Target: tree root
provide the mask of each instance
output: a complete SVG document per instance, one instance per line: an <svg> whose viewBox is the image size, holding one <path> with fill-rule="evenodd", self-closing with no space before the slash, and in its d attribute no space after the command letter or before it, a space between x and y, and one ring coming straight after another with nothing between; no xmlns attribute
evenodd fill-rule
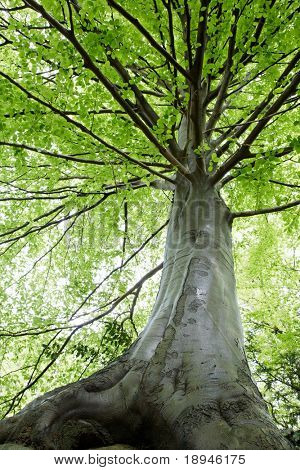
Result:
<svg viewBox="0 0 300 470"><path fill-rule="evenodd" d="M128 427L130 422L134 423L138 420L131 410L127 392L126 400L122 381L129 369L129 363L126 355L103 370L81 381L58 388L34 400L14 416L0 421L0 443L17 443L30 448L39 449L80 449L113 445L116 442L127 442L129 434Z"/></svg>
<svg viewBox="0 0 300 470"><path fill-rule="evenodd" d="M0 422L0 443L15 444L35 449L77 449L124 448L124 445L140 449L286 449L291 447L272 422L265 408L263 401L246 387L235 387L235 391L228 386L225 399L208 398L198 387L179 391L164 385L164 374L157 371L152 362L135 361L126 355L105 369L81 381L56 389L33 401L17 414Z"/></svg>

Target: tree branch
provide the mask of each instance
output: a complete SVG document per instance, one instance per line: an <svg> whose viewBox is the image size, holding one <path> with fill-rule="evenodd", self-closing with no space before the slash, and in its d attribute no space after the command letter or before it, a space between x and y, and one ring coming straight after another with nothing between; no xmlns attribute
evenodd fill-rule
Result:
<svg viewBox="0 0 300 470"><path fill-rule="evenodd" d="M208 8L211 0L201 0L199 10L199 15L197 37L197 42L198 46L196 50L194 62L193 67L191 71L192 78L195 86L199 89L202 77L202 70L203 66L207 40L207 30ZM201 11L203 7L206 10Z"/></svg>
<svg viewBox="0 0 300 470"><path fill-rule="evenodd" d="M189 81L191 80L189 73L176 61L172 55L167 52L165 48L160 45L149 32L139 21L138 19L134 17L126 10L114 0L107 0L108 5L115 9L117 11L133 25L148 41L151 45L155 49L170 63Z"/></svg>
<svg viewBox="0 0 300 470"><path fill-rule="evenodd" d="M224 187L227 183L240 176L240 170L241 170L247 166L248 165L244 165L240 167L236 167L237 173L235 174L230 174L224 177L220 182L220 188ZM275 158L280 158L293 152L293 147L289 146L284 148L283 148L272 151L272 157ZM266 159L268 158L266 154L254 154L249 152L249 153L245 154L245 156L240 160L254 159L250 164L251 167L254 168L259 155L260 157L261 158ZM272 182L274 181L270 180L268 181Z"/></svg>
<svg viewBox="0 0 300 470"><path fill-rule="evenodd" d="M300 185L289 183L282 182L277 180L270 179L269 182L274 184L281 185L287 187L296 189L300 189Z"/></svg>
<svg viewBox="0 0 300 470"><path fill-rule="evenodd" d="M50 216L54 214L56 215L62 211L65 206L64 204L58 206L53 209L52 209L46 213L42 214L43 215L36 217L38 218L33 219L33 222L37 222L42 219ZM18 227L13 228L4 233L0 233L0 238L5 236L10 235L22 229L27 227L29 224L29 222L27 222Z"/></svg>
<svg viewBox="0 0 300 470"><path fill-rule="evenodd" d="M81 303L80 305L72 315L69 320L72 320L82 308L101 286L116 272L122 269L134 258L144 249L146 245L154 239L168 224L169 220L168 219L165 223L149 236L135 252L130 255L127 259L118 266L115 268L98 284L95 287Z"/></svg>
<svg viewBox="0 0 300 470"><path fill-rule="evenodd" d="M90 206L86 206L73 214L69 214L62 218L57 220L51 220L40 226L31 228L25 232L19 235L0 242L0 245L2 245L16 241L17 241L30 235L37 232L39 233L44 230L55 225L59 225L61 223L71 219L79 216L95 208L105 201L108 196L115 193L114 192L103 194L103 197ZM1 238L7 235L12 232L12 231L0 234ZM21 228L28 226L30 222L26 222ZM20 230L20 226L16 229L14 229L13 232ZM60 206L62 211L64 206ZM55 210L57 211L57 207Z"/></svg>
<svg viewBox="0 0 300 470"><path fill-rule="evenodd" d="M290 83L280 95L279 97L273 104L254 128L249 134L245 140L234 154L222 164L210 179L211 184L215 184L217 182L240 161L247 155L249 156L249 147L254 141L270 120L274 114L278 111L287 98L296 90L298 85L300 82L300 72L298 72L291 81ZM247 124L247 126L251 124ZM300 58L300 52L299 55Z"/></svg>
<svg viewBox="0 0 300 470"><path fill-rule="evenodd" d="M47 150L26 145L26 144L17 143L11 142L6 142L0 141L0 146L6 146L15 148L19 148L44 155L56 158L62 159L79 163L83 163L102 166L107 165L106 163L101 161L95 160L89 160L77 157L70 155L64 155L59 153L53 152Z"/></svg>
<svg viewBox="0 0 300 470"><path fill-rule="evenodd" d="M84 133L88 135L99 142L104 146L110 150L111 150L124 158L137 165L156 175L169 181L169 178L154 170L149 168L148 166L141 162L131 157L125 152L110 144L96 134L81 123L71 118L64 112L54 107L52 104L48 103L34 95L13 79L5 73L0 71L0 75L1 75L27 95L31 99L46 107L52 111L56 114L62 117L69 123L80 129ZM183 168L186 173L189 171L178 162L179 166ZM173 155L171 159L174 159Z"/></svg>
<svg viewBox="0 0 300 470"><path fill-rule="evenodd" d="M276 88L278 88L283 83L290 73L294 68L300 59L300 50L293 58L281 75L278 80L275 86L268 95L253 111L249 117L248 120L243 123L241 119L237 124L239 128L231 134L231 139L236 139L240 137L258 117L271 101L275 95ZM282 99L282 95L284 94L288 95L285 98L289 97L289 92L292 93L293 89L290 84L279 97L272 107L271 106L263 118L270 117L270 114L277 112L280 107L284 102L285 99ZM228 149L230 144L230 140L226 140L228 141L216 152L218 157L224 154ZM225 132L225 137L230 135L230 131ZM281 104L277 108L275 105L277 102ZM222 168L222 172L224 167L220 167L219 170ZM224 140L223 136L221 140L222 141ZM267 120L264 125L268 122Z"/></svg>
<svg viewBox="0 0 300 470"><path fill-rule="evenodd" d="M261 209L249 211L239 212L233 212L231 215L231 219L239 218L244 217L249 217L263 214L280 212L294 207L300 204L300 200L297 200L290 203L280 206L278 206L270 208Z"/></svg>
<svg viewBox="0 0 300 470"><path fill-rule="evenodd" d="M84 326L91 324L101 319L105 316L112 312L116 307L118 305L126 298L133 293L143 285L146 281L152 277L163 268L163 262L151 270L146 274L136 283L132 287L119 297L111 302L107 303L112 305L109 309L93 318L81 324L80 325L81 329ZM88 312L77 316L79 317L74 317L74 315L70 318L75 320L80 317L85 316L94 312Z"/></svg>
<svg viewBox="0 0 300 470"><path fill-rule="evenodd" d="M41 5L34 0L24 0L24 2L34 10L40 13L43 18L45 19L63 35L75 48L79 53L83 60L84 67L92 71L99 80L110 93L112 97L116 100L127 113L136 125L144 134L148 139L170 163L174 165L179 171L181 173L188 178L189 171L175 158L171 152L163 146L145 123L136 113L128 102L121 96L116 87L101 71L94 63L88 53L78 41L73 33L67 29L47 12Z"/></svg>
<svg viewBox="0 0 300 470"><path fill-rule="evenodd" d="M18 6L16 7L6 8L2 7L1 6L0 11L9 12L11 12L23 10L29 7L23 6Z"/></svg>
<svg viewBox="0 0 300 470"><path fill-rule="evenodd" d="M229 41L228 48L228 52L226 64L223 76L219 88L219 92L217 96L216 102L210 118L209 119L206 128L204 132L209 136L213 129L212 129L218 120L221 115L223 103L225 101L228 88L232 74L231 68L233 63L233 57L235 48L235 44L237 28L238 16L239 10L235 9L233 13L234 21L231 27L231 35Z"/></svg>
<svg viewBox="0 0 300 470"><path fill-rule="evenodd" d="M187 57L189 65L189 69L191 70L193 65L192 48L191 43L191 18L190 11L188 3L188 0L184 0L184 15L180 16L184 33L184 40L186 44L187 48Z"/></svg>

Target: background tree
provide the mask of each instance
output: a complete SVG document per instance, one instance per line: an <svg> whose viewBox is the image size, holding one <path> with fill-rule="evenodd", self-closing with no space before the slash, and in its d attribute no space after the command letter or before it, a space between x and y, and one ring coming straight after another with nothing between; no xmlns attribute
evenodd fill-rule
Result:
<svg viewBox="0 0 300 470"><path fill-rule="evenodd" d="M239 282L248 335L249 358L262 382L274 418L280 425L295 425L297 384L295 346L296 328L292 300L296 270L294 259L297 195L296 156L300 143L296 133L300 53L296 43L298 2L269 0L218 1L168 0L139 1L1 0L0 14L1 106L1 240L3 267L1 298L2 376L4 417L53 385L75 381L33 401L13 417L4 419L0 425L0 440L26 443L36 448L79 448L122 441L142 447L181 448L285 448L289 447L266 411L266 406L252 379L244 351L242 330L236 297L231 246L231 224L239 225L235 254L242 271ZM160 288L149 320L151 301L162 266ZM289 414L277 406L278 400L288 400ZM164 263L160 256L167 226Z"/></svg>

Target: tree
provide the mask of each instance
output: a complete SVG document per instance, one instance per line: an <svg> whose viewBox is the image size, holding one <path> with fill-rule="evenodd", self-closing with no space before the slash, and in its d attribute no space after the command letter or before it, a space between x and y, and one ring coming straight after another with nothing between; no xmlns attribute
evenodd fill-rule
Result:
<svg viewBox="0 0 300 470"><path fill-rule="evenodd" d="M25 289L9 293L14 302L2 326L3 341L17 340L30 349L37 360L29 368L28 382L8 402L6 415L18 407L26 391L34 393L35 384L48 377L68 347L79 357L97 357L101 336L107 358L116 351L120 356L100 371L38 397L12 417L7 417L0 422L0 441L18 442L37 448L78 448L122 442L141 447L172 449L285 449L290 447L267 412L266 405L251 376L244 349L240 314L237 302L231 238L231 226L247 218L255 225L258 216L273 213L286 215L291 230L296 223L294 215L298 204L295 171L299 139L296 134L300 54L296 44L297 2L290 0L161 0L146 1L84 0L1 0L1 93L6 99L1 105L1 154L3 178L2 256L13 265L20 251L36 259L32 266L16 264ZM163 268L159 290L146 327L130 346L132 333L137 328L132 317L143 285ZM141 279L135 280L131 262L162 234L168 224L163 263L144 255ZM61 276L68 250L73 254L66 267L70 280L68 287ZM116 314L99 333L96 326L110 313ZM42 273L41 262L49 260L45 281L37 282ZM61 280L48 296L43 295L48 283L53 286L56 277ZM119 257L120 264L103 277L112 260ZM35 341L43 335L42 352L35 352ZM29 284L23 279L33 270L37 271ZM87 329L92 342L83 342ZM70 312L64 307L78 305ZM23 321L17 311L20 303Z"/></svg>

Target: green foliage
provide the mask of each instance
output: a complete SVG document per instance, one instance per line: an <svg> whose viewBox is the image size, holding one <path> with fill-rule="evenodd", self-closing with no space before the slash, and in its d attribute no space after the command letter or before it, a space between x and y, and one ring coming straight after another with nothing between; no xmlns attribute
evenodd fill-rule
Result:
<svg viewBox="0 0 300 470"><path fill-rule="evenodd" d="M299 385L300 359L298 348L300 334L298 289L297 291L298 269L296 255L298 240L296 235L288 233L283 218L276 216L261 217L254 226L250 221L246 221L235 229L235 259L238 270L237 276L239 297L245 328L247 354L255 378L261 391L276 422L285 429L292 428L297 429L299 416Z"/></svg>

